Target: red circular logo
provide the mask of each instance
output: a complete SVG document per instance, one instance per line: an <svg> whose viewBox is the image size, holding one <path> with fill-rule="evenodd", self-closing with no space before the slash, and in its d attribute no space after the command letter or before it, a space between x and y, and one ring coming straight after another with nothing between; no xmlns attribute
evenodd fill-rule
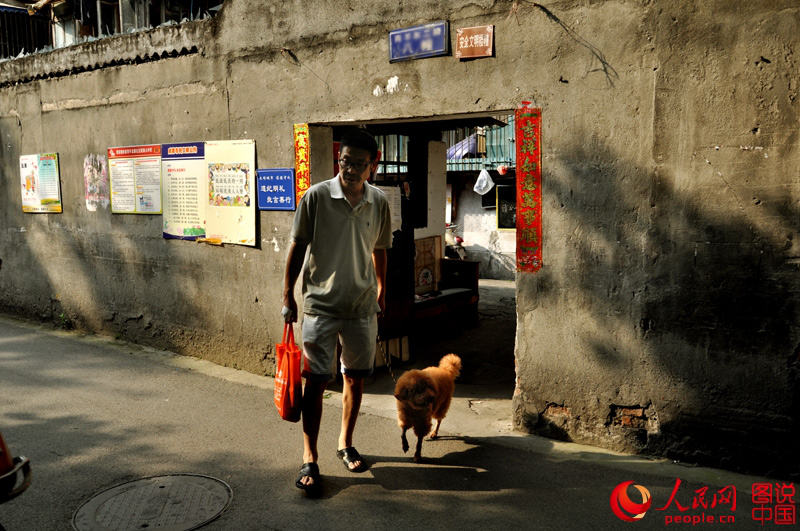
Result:
<svg viewBox="0 0 800 531"><path fill-rule="evenodd" d="M642 498L642 503L636 503L631 500L627 492L627 488L635 482L627 481L616 486L612 492L610 498L610 505L612 510L617 517L624 521L633 522L642 518L650 507L652 502L650 493L646 488L640 485L634 485L634 488L638 490Z"/></svg>

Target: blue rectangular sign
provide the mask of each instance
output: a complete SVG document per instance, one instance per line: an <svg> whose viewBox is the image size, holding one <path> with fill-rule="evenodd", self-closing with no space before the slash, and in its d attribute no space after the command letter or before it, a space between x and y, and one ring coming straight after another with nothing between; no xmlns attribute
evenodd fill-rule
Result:
<svg viewBox="0 0 800 531"><path fill-rule="evenodd" d="M444 55L449 54L449 34L447 21L441 21L412 27L393 30L389 32L389 42L390 62L395 62Z"/></svg>
<svg viewBox="0 0 800 531"><path fill-rule="evenodd" d="M205 142L187 142L189 143L162 144L162 159L193 159L204 158L204 152Z"/></svg>
<svg viewBox="0 0 800 531"><path fill-rule="evenodd" d="M256 181L258 196L258 205L260 210L285 210L292 211L296 209L295 200L295 170L290 168L274 168L270 169L256 169Z"/></svg>

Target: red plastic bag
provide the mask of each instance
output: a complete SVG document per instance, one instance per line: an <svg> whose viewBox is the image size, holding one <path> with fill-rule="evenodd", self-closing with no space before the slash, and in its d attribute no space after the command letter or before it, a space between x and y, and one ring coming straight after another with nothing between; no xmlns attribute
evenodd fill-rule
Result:
<svg viewBox="0 0 800 531"><path fill-rule="evenodd" d="M276 345L276 372L274 386L274 402L282 419L292 422L300 421L301 415L302 388L301 381L301 350L295 343L292 323L285 323L282 343Z"/></svg>

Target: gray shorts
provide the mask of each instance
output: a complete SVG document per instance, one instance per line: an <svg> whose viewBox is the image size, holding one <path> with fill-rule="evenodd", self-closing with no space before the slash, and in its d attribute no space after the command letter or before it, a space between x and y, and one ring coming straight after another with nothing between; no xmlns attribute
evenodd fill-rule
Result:
<svg viewBox="0 0 800 531"><path fill-rule="evenodd" d="M374 365L378 326L376 313L364 318L342 319L319 315L304 314L302 329L303 350L305 361L303 376L319 380L330 380L335 372L335 365L337 338L342 342L341 364L341 372L349 376L364 377L371 375Z"/></svg>

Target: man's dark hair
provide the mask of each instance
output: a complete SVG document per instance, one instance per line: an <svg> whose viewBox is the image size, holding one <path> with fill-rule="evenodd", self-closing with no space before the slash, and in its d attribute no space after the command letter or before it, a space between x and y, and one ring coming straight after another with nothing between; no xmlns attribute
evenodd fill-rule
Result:
<svg viewBox="0 0 800 531"><path fill-rule="evenodd" d="M364 129L352 128L346 131L342 136L340 142L340 150L346 147L363 149L369 152L371 160L374 161L377 159L378 149L377 143L374 137Z"/></svg>

